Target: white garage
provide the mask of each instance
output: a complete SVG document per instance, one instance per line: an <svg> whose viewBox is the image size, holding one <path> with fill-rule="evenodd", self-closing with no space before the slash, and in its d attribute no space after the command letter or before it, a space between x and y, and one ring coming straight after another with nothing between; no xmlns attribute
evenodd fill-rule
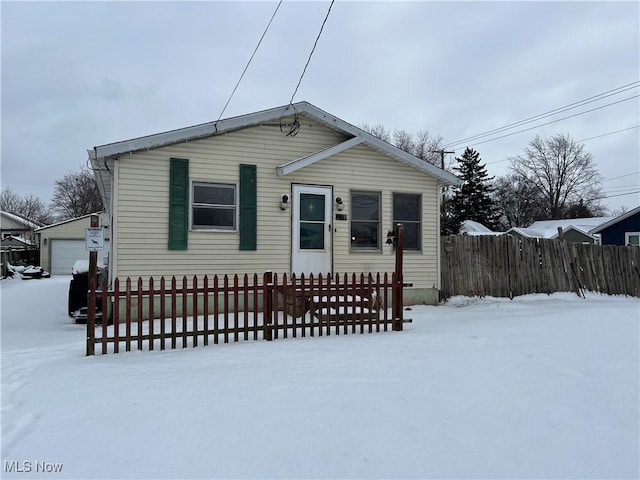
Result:
<svg viewBox="0 0 640 480"><path fill-rule="evenodd" d="M85 239L51 239L51 268L50 273L54 275L70 275L73 266L76 260L83 259L88 260L89 254L85 247ZM98 252L98 266L104 266L104 260L108 258L109 242L105 240L104 250Z"/></svg>
<svg viewBox="0 0 640 480"><path fill-rule="evenodd" d="M89 254L85 248L85 230L91 225L91 214L39 228L35 232L40 235L40 265L54 275L71 275L72 267L77 259L89 259ZM104 213L99 213L99 225L103 227L105 240L104 250L98 253L98 265L103 265L109 254L109 233L108 216Z"/></svg>

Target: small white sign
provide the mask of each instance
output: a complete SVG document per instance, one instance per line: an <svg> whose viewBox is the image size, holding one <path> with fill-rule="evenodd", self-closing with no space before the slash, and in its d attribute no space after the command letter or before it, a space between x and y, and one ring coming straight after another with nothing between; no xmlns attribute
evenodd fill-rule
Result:
<svg viewBox="0 0 640 480"><path fill-rule="evenodd" d="M90 227L85 229L85 234L86 250L91 252L92 251L100 251L104 250L104 229L101 227Z"/></svg>

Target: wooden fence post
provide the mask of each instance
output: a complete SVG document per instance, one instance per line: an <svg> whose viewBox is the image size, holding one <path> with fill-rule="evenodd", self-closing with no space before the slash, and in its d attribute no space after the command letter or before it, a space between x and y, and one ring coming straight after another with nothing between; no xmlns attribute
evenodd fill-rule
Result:
<svg viewBox="0 0 640 480"><path fill-rule="evenodd" d="M96 281L95 276L89 276L88 308L87 327L86 350L86 356L95 355L95 318L96 296ZM105 331L102 335L106 335Z"/></svg>
<svg viewBox="0 0 640 480"><path fill-rule="evenodd" d="M263 334L263 338L268 341L272 341L272 312L273 308L272 304L273 296L273 273L270 271L266 271L263 276L263 328L264 326Z"/></svg>
<svg viewBox="0 0 640 480"><path fill-rule="evenodd" d="M580 284L577 272L574 258L570 247L565 240L562 227L558 227L558 233L559 239L563 248L562 250L565 257L565 261L567 261L569 265L570 271L569 273L571 278L574 291L579 297L584 298L584 296L581 291Z"/></svg>
<svg viewBox="0 0 640 480"><path fill-rule="evenodd" d="M404 232L404 228L402 224L398 224L396 227L396 247L395 268L394 277L395 281L392 290L392 312L392 331L403 331L403 254Z"/></svg>
<svg viewBox="0 0 640 480"><path fill-rule="evenodd" d="M87 348L86 354L87 356L95 354L95 319L96 297L97 254L97 251L89 251L89 290L88 307L87 330ZM99 216L95 214L90 216L90 226L94 228L99 226ZM106 331L102 333L106 337ZM104 311L102 315L106 315Z"/></svg>

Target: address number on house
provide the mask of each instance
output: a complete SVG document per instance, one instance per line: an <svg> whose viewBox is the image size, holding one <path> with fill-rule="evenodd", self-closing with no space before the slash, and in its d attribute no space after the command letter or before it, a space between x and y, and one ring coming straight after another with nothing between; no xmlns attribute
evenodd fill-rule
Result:
<svg viewBox="0 0 640 480"><path fill-rule="evenodd" d="M104 250L104 229L101 227L90 227L85 229L85 233L86 251L100 251Z"/></svg>

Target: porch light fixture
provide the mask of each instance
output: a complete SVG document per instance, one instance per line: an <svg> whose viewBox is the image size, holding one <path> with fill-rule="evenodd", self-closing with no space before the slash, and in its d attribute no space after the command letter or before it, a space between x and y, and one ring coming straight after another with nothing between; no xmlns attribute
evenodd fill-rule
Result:
<svg viewBox="0 0 640 480"><path fill-rule="evenodd" d="M289 194L282 194L280 200L280 208L283 212L284 211L288 208L289 204L290 198Z"/></svg>
<svg viewBox="0 0 640 480"><path fill-rule="evenodd" d="M344 207L342 198L340 197L336 197L335 200L336 207L338 211L342 211Z"/></svg>

